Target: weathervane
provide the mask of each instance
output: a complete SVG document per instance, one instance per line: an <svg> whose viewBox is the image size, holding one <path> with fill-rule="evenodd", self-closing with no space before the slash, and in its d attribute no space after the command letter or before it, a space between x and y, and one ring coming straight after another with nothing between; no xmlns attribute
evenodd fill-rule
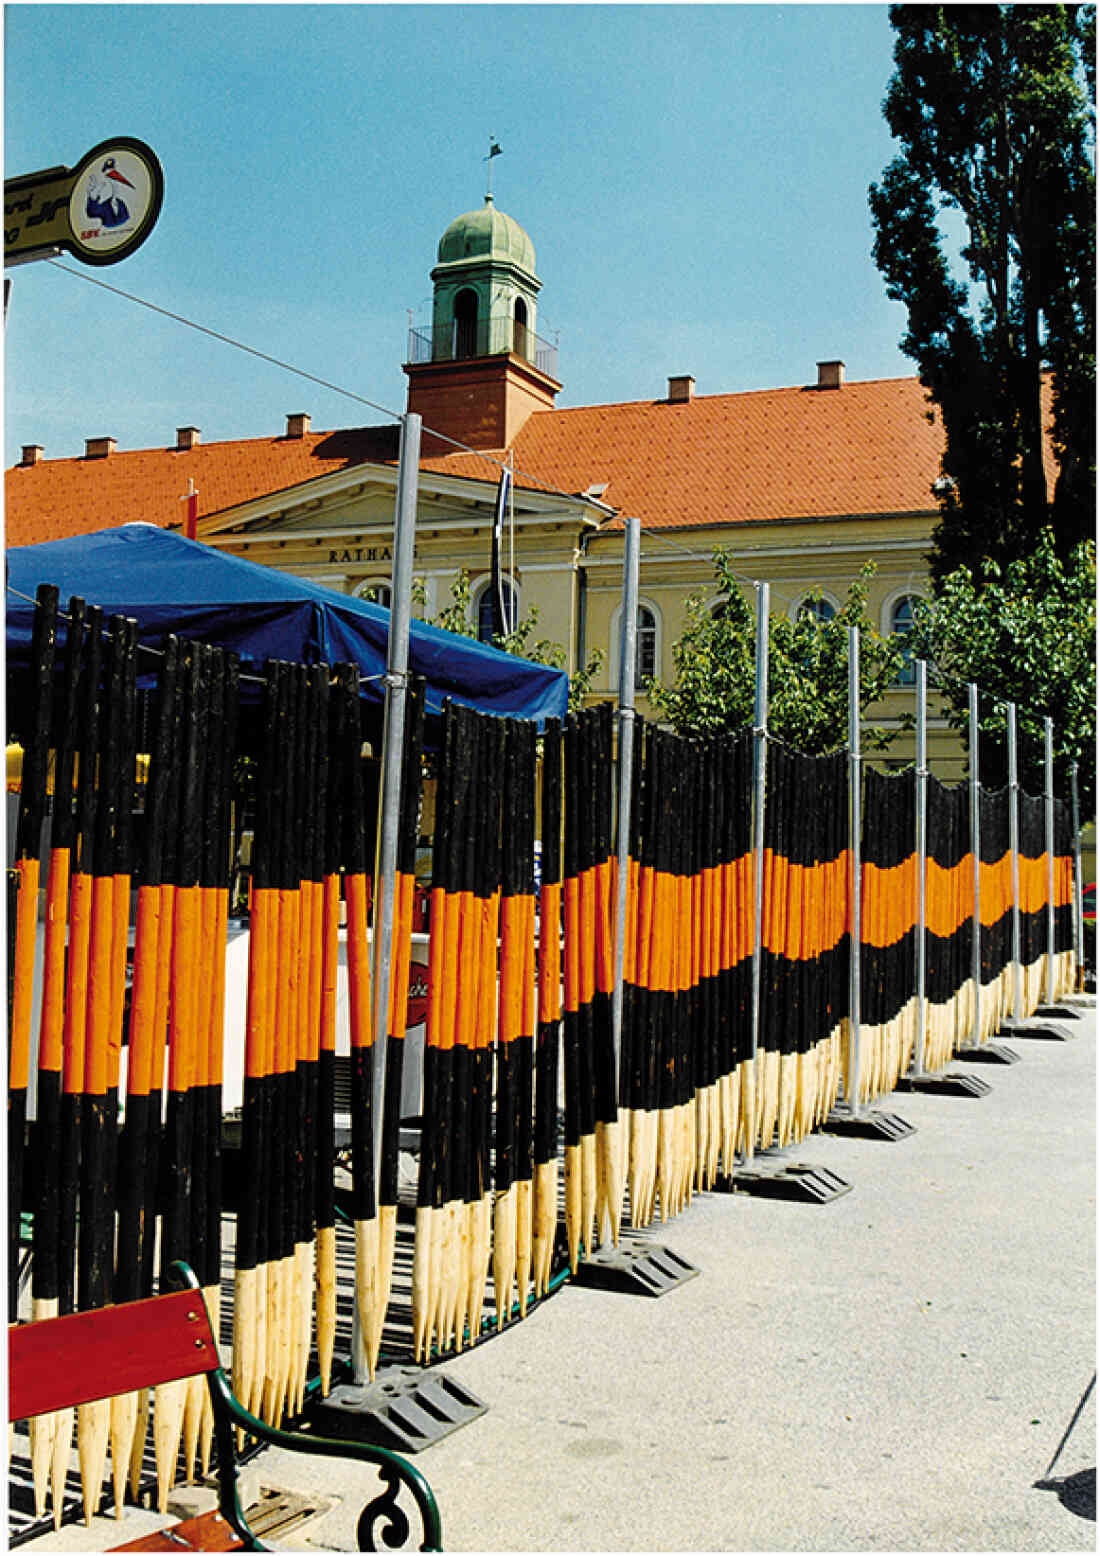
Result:
<svg viewBox="0 0 1100 1556"><path fill-rule="evenodd" d="M502 149L493 136L489 137L489 151L487 157L483 158L488 164L488 178L487 189L485 198L487 203L492 203L493 198L491 189L492 169L492 159L502 153Z"/></svg>

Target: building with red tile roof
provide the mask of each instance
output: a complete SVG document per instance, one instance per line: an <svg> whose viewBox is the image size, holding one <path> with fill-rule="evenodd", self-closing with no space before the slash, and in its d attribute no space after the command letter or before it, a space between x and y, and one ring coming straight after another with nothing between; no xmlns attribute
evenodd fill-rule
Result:
<svg viewBox="0 0 1100 1556"><path fill-rule="evenodd" d="M842 361L821 362L803 386L735 393L698 394L690 375L670 376L659 398L560 408L556 351L536 336L534 250L521 229L469 213L450 226L439 249L432 326L410 331L408 408L424 422L418 498L417 568L428 615L446 607L461 569L469 574L471 622L485 624L490 530L502 464L515 472L506 566L519 611L539 610L537 635L560 642L574 666L603 651L602 694L615 684L624 515L639 518L642 530L640 670L668 678L689 592L713 589L711 559L717 545L731 550L745 580L770 580L774 610L797 610L813 590L834 607L868 558L878 566L870 601L884 631L904 620L910 598L927 590L926 553L937 514L933 484L941 474L942 429L917 378L848 381ZM387 597L400 428L395 424L315 432L300 412L272 437L205 441L197 428L184 426L161 448L125 451L111 438L89 438L83 458L49 459L34 445L5 476L6 544L23 545L136 521L183 527L187 492L194 492L199 539L344 589Z"/></svg>
<svg viewBox="0 0 1100 1556"><path fill-rule="evenodd" d="M496 483L501 463L513 463L518 487L578 494L599 484L602 502L640 519L644 528L675 528L860 516L871 522L896 515L933 512L931 484L938 474L943 434L915 377L791 388L534 411L508 447L430 456L420 461L423 472ZM91 439L85 457L49 460L33 445L5 475L7 544L22 545L92 531L135 520L170 527L183 525L182 499L194 483L200 519L209 520L255 501L274 503L287 494L303 495L310 482L364 464L396 465L398 425L312 432L305 417L288 417L289 430L278 436L202 443L196 428L179 428L175 442L159 448L119 452L112 439Z"/></svg>

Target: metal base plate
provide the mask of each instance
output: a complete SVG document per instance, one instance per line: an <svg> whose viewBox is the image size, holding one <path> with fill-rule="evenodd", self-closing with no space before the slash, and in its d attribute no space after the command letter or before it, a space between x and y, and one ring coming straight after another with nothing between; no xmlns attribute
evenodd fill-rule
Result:
<svg viewBox="0 0 1100 1556"><path fill-rule="evenodd" d="M619 1248L609 1245L601 1246L580 1261L575 1273L571 1278L573 1284L630 1295L661 1296L698 1275L700 1270L667 1247L621 1234Z"/></svg>
<svg viewBox="0 0 1100 1556"><path fill-rule="evenodd" d="M1010 1018L1003 1020L1000 1027L1000 1035L1017 1039L1033 1039L1055 1041L1070 1041L1078 1035L1071 1025L1033 1017L1020 1023Z"/></svg>
<svg viewBox="0 0 1100 1556"><path fill-rule="evenodd" d="M833 1109L827 1116L822 1127L823 1132L835 1135L889 1141L901 1140L916 1133L916 1127L899 1115L877 1109L869 1109L858 1114L839 1107Z"/></svg>
<svg viewBox="0 0 1100 1556"><path fill-rule="evenodd" d="M416 1366L394 1366L379 1369L372 1384L339 1384L327 1396L308 1405L304 1413L310 1424L326 1435L356 1440L407 1454L416 1453L485 1413L489 1406L461 1385L434 1369L429 1373Z"/></svg>
<svg viewBox="0 0 1100 1556"><path fill-rule="evenodd" d="M956 1050L956 1057L970 1063L976 1062L981 1063L1011 1064L1019 1061L1020 1056L1016 1051L994 1043L987 1043L978 1045L969 1045Z"/></svg>
<svg viewBox="0 0 1100 1556"><path fill-rule="evenodd" d="M959 1073L945 1073L902 1077L897 1081L895 1089L900 1092L922 1092L946 1096L983 1097L993 1089L988 1083L978 1077Z"/></svg>
<svg viewBox="0 0 1100 1556"><path fill-rule="evenodd" d="M714 1186L720 1192L740 1193L819 1204L826 1203L850 1191L853 1186L831 1170L804 1163L787 1163L774 1166L755 1157L753 1164L741 1167L727 1177L717 1179Z"/></svg>

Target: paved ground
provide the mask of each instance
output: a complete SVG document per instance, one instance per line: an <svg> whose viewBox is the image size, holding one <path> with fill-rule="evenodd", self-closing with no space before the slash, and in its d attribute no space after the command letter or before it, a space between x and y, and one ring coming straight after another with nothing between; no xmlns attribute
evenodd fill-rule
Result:
<svg viewBox="0 0 1100 1556"><path fill-rule="evenodd" d="M445 1371L488 1402L489 1412L416 1457L440 1500L447 1548L465 1551L827 1551L1081 1550L1095 1548L1095 1015L1090 1011L1070 1043L1019 1039L1014 1066L955 1066L993 1085L983 1099L897 1094L882 1105L916 1125L917 1134L893 1143L815 1135L796 1155L852 1182L853 1191L823 1206L709 1194L661 1232L661 1240L702 1270L698 1277L655 1301L568 1286L514 1329L448 1364ZM287 1543L294 1548L353 1549L354 1518L366 1495L357 1476L270 1452L257 1461L261 1481L340 1499ZM143 1514L34 1541L34 1549L97 1549L143 1532Z"/></svg>

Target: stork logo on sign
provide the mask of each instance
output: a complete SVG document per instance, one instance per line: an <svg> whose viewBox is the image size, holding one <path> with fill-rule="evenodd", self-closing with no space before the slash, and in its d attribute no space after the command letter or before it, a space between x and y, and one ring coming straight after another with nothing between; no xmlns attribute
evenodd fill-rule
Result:
<svg viewBox="0 0 1100 1556"><path fill-rule="evenodd" d="M133 183L118 168L115 156L105 158L99 170L94 168L88 176L85 212L89 220L101 222L104 227L113 229L129 221L131 212L123 199L120 186L130 190L134 189Z"/></svg>
<svg viewBox="0 0 1100 1556"><path fill-rule="evenodd" d="M78 165L69 207L72 235L79 255L94 262L117 258L120 250L131 251L144 238L160 207L159 165L148 148L137 142L120 141L97 147Z"/></svg>
<svg viewBox="0 0 1100 1556"><path fill-rule="evenodd" d="M156 155L143 141L122 137L95 145L74 167L59 166L5 180L4 265L8 266L51 256L65 249L84 262L95 266L114 263L135 251L146 239L158 218L163 196L163 173Z"/></svg>

